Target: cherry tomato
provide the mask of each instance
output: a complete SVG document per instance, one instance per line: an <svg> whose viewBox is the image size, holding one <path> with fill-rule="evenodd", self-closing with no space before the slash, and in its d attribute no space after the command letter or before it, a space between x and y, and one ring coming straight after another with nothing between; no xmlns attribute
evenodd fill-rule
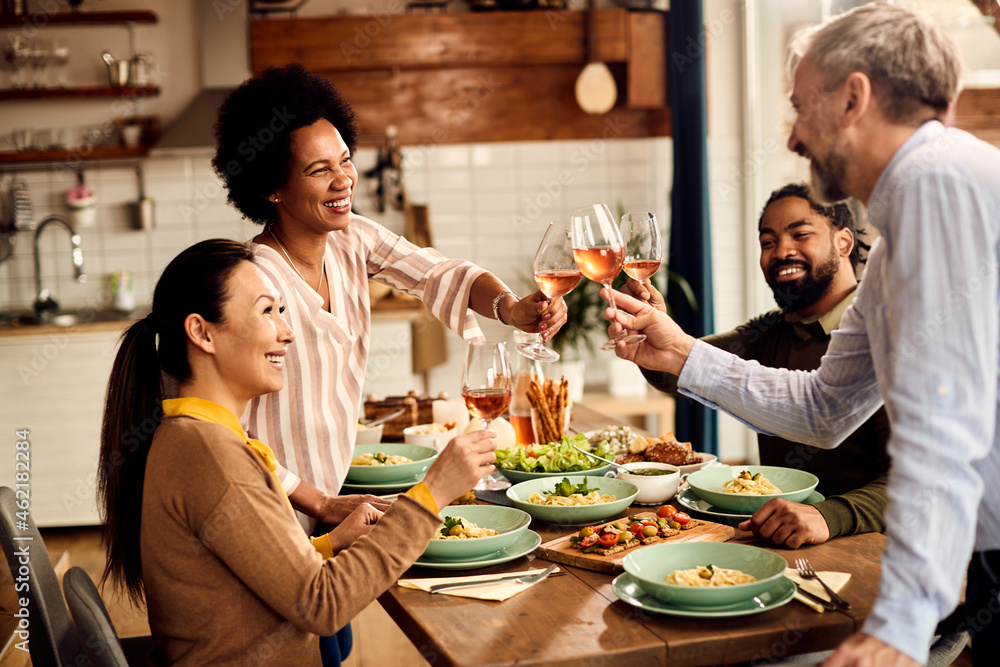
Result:
<svg viewBox="0 0 1000 667"><path fill-rule="evenodd" d="M681 525L685 525L691 521L691 517L687 514L682 512L679 512L674 515L673 520L681 524Z"/></svg>
<svg viewBox="0 0 1000 667"><path fill-rule="evenodd" d="M580 546L584 548L588 547L593 546L598 543L598 535L592 534L586 537L585 537L580 540Z"/></svg>
<svg viewBox="0 0 1000 667"><path fill-rule="evenodd" d="M671 505L665 505L658 509L657 516L659 517L669 519L678 513L677 512L676 508Z"/></svg>
<svg viewBox="0 0 1000 667"><path fill-rule="evenodd" d="M637 522L629 526L629 531L637 535L641 533L643 528L643 524L638 522Z"/></svg>
<svg viewBox="0 0 1000 667"><path fill-rule="evenodd" d="M610 547L615 545L618 541L618 534L612 533L605 533L600 536L600 542L602 546L606 547Z"/></svg>

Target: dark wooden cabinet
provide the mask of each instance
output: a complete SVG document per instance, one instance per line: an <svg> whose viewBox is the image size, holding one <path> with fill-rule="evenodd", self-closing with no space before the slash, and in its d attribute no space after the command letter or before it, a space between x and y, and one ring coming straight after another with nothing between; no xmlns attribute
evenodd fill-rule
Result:
<svg viewBox="0 0 1000 667"><path fill-rule="evenodd" d="M278 20L252 20L250 24L251 60L254 72L296 61L331 79L356 110L362 135L382 136L387 125L397 125L400 142L413 145L469 142L662 136L671 134L667 92L668 13L605 8L597 13L598 58L610 66L618 87L618 102L607 115L587 115L577 105L574 93L575 80L586 63L586 13L566 10L507 11L434 14L355 16Z"/></svg>

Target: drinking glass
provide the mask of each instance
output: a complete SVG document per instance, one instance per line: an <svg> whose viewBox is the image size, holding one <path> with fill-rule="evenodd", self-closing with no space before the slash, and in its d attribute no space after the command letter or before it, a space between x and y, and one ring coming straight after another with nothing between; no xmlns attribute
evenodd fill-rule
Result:
<svg viewBox="0 0 1000 667"><path fill-rule="evenodd" d="M654 275L661 265L662 257L662 248L660 234L655 214L647 211L625 213L622 217L620 228L625 248L625 254L623 264L623 270L628 276L640 282L644 281Z"/></svg>
<svg viewBox="0 0 1000 667"><path fill-rule="evenodd" d="M609 303L615 316L617 311L613 293L612 282L621 270L624 259L625 250L619 227L606 205L598 204L575 210L571 216L571 227L573 254L577 265L585 277L607 288ZM600 349L613 349L615 344L620 341L637 342L645 340L645 335L636 333L630 334L623 332L605 344Z"/></svg>
<svg viewBox="0 0 1000 667"><path fill-rule="evenodd" d="M533 274L540 291L549 299L559 298L571 292L581 281L581 273L573 257L571 230L568 222L550 222L537 250L533 263ZM558 360L560 355L540 342L536 341L531 343L521 343L516 347L521 354L535 360L549 362Z"/></svg>
<svg viewBox="0 0 1000 667"><path fill-rule="evenodd" d="M511 400L512 386L512 375L505 342L473 342L468 345L462 377L462 396L469 411L474 413L482 420L484 428L488 428L490 422L498 417L506 411ZM502 478L498 479L494 474L483 477L475 486L475 490L499 490L510 486L509 482Z"/></svg>

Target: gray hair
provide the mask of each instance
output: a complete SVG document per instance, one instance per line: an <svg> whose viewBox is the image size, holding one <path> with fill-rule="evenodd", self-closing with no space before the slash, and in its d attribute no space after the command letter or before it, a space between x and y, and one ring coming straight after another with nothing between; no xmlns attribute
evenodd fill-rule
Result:
<svg viewBox="0 0 1000 667"><path fill-rule="evenodd" d="M942 120L946 117L949 107L958 97L962 67L956 46L947 34L922 14L899 6L875 3L861 6L838 16L819 26L800 31L792 41L789 65L792 71L806 55L826 78L826 93L840 86L852 72L862 72L872 83L873 93L887 119L899 124L918 124L928 120L927 108L933 109L932 117Z"/></svg>

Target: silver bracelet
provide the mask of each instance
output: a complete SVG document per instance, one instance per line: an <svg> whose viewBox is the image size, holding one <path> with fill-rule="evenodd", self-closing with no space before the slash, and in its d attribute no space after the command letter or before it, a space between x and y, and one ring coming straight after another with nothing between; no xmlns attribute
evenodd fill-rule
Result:
<svg viewBox="0 0 1000 667"><path fill-rule="evenodd" d="M493 312L496 320L505 325L509 324L501 318L499 311L499 305L500 301L504 296L511 295L518 301L520 300L511 290L506 290L497 295L493 300L492 305Z"/></svg>

